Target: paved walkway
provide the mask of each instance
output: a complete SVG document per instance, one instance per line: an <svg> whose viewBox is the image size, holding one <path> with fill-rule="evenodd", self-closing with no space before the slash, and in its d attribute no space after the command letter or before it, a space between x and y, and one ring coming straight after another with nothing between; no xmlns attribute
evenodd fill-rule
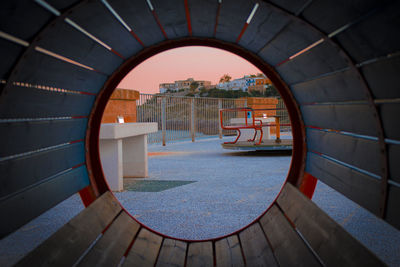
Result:
<svg viewBox="0 0 400 267"><path fill-rule="evenodd" d="M262 213L274 199L284 180L290 164L291 156L270 156L224 150L220 147L221 139L205 139L194 142L177 142L163 147L159 145L150 145L149 171L151 176L144 181L153 181L152 184L130 184L131 188L138 191L127 191L116 194L126 208L139 220L156 230L172 236L190 239L201 239L219 236L232 232L246 225ZM313 200L326 212L354 236L369 248L390 266L400 266L400 232L375 217L319 181ZM45 239L84 208L78 195L74 195L7 237L0 241L0 266L10 266Z"/></svg>

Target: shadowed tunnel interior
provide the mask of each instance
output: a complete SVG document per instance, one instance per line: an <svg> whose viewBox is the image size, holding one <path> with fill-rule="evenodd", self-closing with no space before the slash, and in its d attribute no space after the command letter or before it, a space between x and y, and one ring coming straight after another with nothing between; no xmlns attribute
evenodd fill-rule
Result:
<svg viewBox="0 0 400 267"><path fill-rule="evenodd" d="M400 229L400 164L400 130L398 119L400 112L400 94L398 76L400 69L399 51L400 1L356 0L352 1L314 0L255 1L243 0L100 0L87 1L65 0L8 0L0 2L0 51L2 60L0 66L0 214L8 214L8 220L0 220L0 236L5 236L73 194L79 191L86 206L108 191L99 159L98 140L101 117L108 99L116 85L131 69L153 55L172 48L191 45L202 45L225 49L245 58L259 68L272 80L284 99L292 121L294 141L293 159L287 182L310 196L315 185L312 181L315 177L395 227ZM257 223L227 238L229 246L240 241L243 255L248 255L244 246L261 246L264 241L246 240L244 232L258 232ZM191 243L194 251L197 245L211 244L201 252L213 259L218 241ZM144 235L164 238L140 226ZM162 245L171 242L184 242L166 238ZM270 213L278 212L275 208L280 206L278 202ZM191 259L189 250L185 262ZM156 258L165 254L156 252ZM157 245L149 248L158 251ZM275 258L283 265L276 253Z"/></svg>

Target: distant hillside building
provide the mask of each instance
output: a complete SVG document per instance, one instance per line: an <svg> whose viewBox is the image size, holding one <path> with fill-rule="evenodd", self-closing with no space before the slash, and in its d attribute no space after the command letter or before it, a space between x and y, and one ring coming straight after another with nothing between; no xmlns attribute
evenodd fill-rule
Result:
<svg viewBox="0 0 400 267"><path fill-rule="evenodd" d="M190 89L190 88L193 83L197 83L198 85L198 87L203 87L207 88L211 87L211 81L199 80L194 80L193 78L189 78L185 80L180 80L176 81L173 83L163 83L159 84L159 89L160 93L164 93L168 91L166 90L173 91L178 91L182 89Z"/></svg>
<svg viewBox="0 0 400 267"><path fill-rule="evenodd" d="M217 89L230 90L237 90L248 91L255 90L259 91L264 92L267 87L271 84L271 82L266 76L262 74L258 74L257 76L253 75L247 75L242 78L236 79L229 82L226 82L217 84Z"/></svg>
<svg viewBox="0 0 400 267"><path fill-rule="evenodd" d="M265 77L259 77L255 78L255 83L250 86L248 86L248 91L258 91L264 94L266 90L272 83L269 78Z"/></svg>

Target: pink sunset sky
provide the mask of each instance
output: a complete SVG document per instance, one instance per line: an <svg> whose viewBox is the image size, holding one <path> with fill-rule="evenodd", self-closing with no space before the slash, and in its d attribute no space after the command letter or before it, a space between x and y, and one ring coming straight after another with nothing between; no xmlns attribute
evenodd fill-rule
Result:
<svg viewBox="0 0 400 267"><path fill-rule="evenodd" d="M143 93L159 93L159 83L172 83L176 80L184 80L188 78L193 78L196 80L206 80L211 81L213 85L217 83L222 75L229 74L234 79L242 77L244 75L260 73L260 70L247 61L236 55L220 49L197 46L187 47L172 49L154 56L143 62L129 73L121 82L117 88L132 89L137 90Z"/></svg>

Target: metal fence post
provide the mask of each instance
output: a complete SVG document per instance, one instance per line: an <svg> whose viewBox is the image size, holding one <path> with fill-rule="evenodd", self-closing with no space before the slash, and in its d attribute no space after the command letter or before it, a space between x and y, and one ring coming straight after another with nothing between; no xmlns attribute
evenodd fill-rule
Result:
<svg viewBox="0 0 400 267"><path fill-rule="evenodd" d="M221 121L221 116L220 111L222 108L222 99L218 99L218 123L219 135L219 139L222 139L222 128L220 123Z"/></svg>
<svg viewBox="0 0 400 267"><path fill-rule="evenodd" d="M195 142L195 100L193 97L191 100L191 132L192 142Z"/></svg>
<svg viewBox="0 0 400 267"><path fill-rule="evenodd" d="M161 116L162 114L162 145L165 146L166 144L166 99L164 96L162 99Z"/></svg>

